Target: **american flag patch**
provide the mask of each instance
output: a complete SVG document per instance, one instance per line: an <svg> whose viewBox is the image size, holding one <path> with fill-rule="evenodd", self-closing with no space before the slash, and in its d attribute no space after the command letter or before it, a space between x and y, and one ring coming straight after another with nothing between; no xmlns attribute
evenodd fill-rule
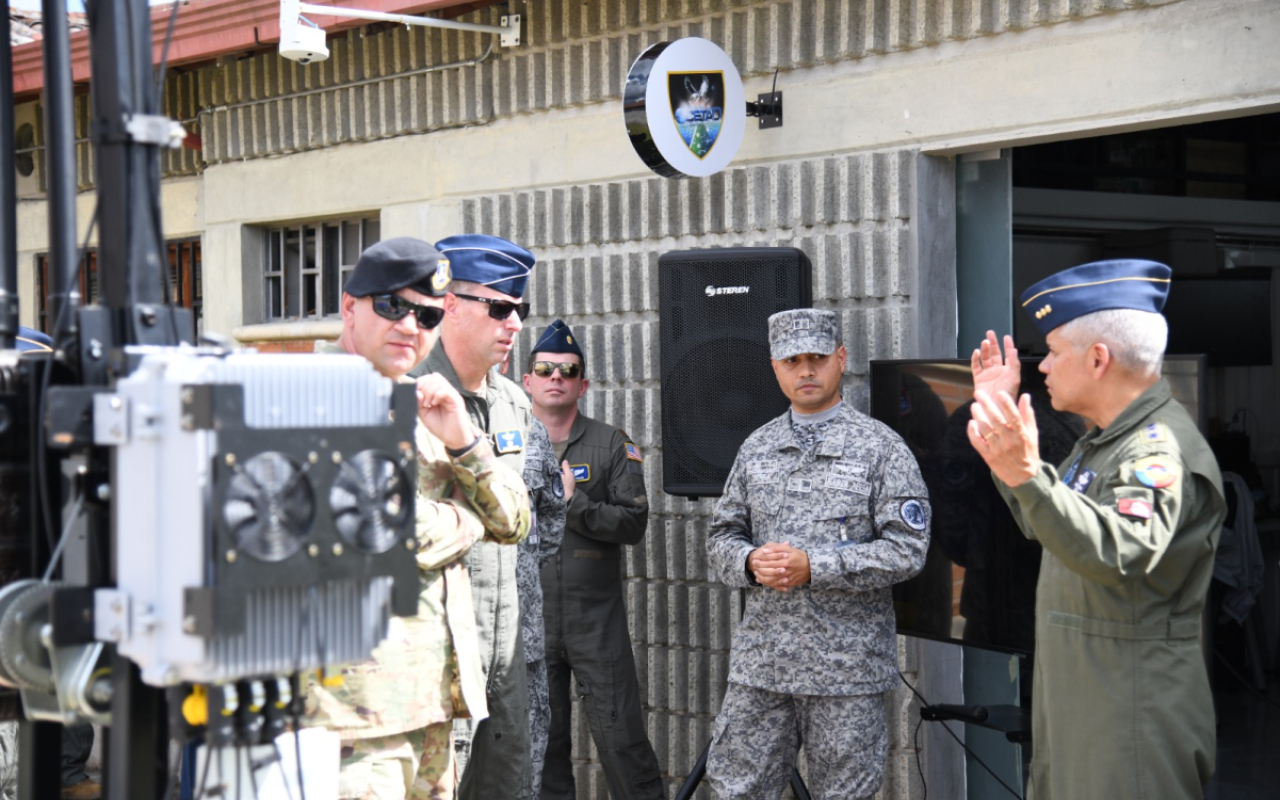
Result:
<svg viewBox="0 0 1280 800"><path fill-rule="evenodd" d="M643 459L640 452L639 448L631 442L627 442L625 445L626 454L628 459L643 463Z"/></svg>

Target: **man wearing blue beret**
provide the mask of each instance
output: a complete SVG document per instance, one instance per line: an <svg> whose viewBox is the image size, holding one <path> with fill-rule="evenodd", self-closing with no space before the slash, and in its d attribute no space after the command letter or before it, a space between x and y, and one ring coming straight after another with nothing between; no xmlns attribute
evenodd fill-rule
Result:
<svg viewBox="0 0 1280 800"><path fill-rule="evenodd" d="M659 800L665 796L659 764L646 732L627 619L621 570L622 546L639 544L647 529L648 505L641 451L624 431L580 413L577 404L588 388L584 354L577 336L560 320L553 321L534 344L523 381L532 398L535 416L546 426L561 464L568 507L563 543L555 558L542 569L550 716L549 740L542 775L541 800L571 800L577 796L571 759L571 696L580 697L611 796L616 800Z"/></svg>
<svg viewBox="0 0 1280 800"><path fill-rule="evenodd" d="M434 245L450 260L453 280L444 301L445 315L438 344L412 374L440 374L462 395L470 420L488 436L500 461L522 474L532 415L528 399L516 384L502 376L496 368L508 357L530 307L522 299L535 258L531 252L495 235L468 234L447 237ZM471 573L476 617L485 669L489 718L474 724L464 720L455 727L460 760L465 759L457 796L466 800L527 799L532 780L527 676L519 617L517 548L482 541L470 549L465 560Z"/></svg>
<svg viewBox="0 0 1280 800"><path fill-rule="evenodd" d="M1121 260L1090 263L1055 274L1024 291L1021 304L1047 338L1049 353L1040 366L1054 409L1078 414L1093 426L1058 467L1040 461L1038 430L1029 395L1018 396L1021 369L1011 336L1004 336L1004 356L992 331L970 357L975 389L968 439L987 464L1024 535L1044 546L1037 590L1032 719L1032 759L1027 797L1036 800L1118 797L1199 800L1215 766L1215 719L1206 667L1198 635L1225 506L1220 472L1205 440L1160 375L1168 327L1160 312L1170 287L1170 269L1153 261Z"/></svg>

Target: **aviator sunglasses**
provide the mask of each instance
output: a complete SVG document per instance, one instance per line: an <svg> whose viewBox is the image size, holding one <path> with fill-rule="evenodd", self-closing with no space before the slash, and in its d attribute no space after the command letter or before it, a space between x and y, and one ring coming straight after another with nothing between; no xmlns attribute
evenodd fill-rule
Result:
<svg viewBox="0 0 1280 800"><path fill-rule="evenodd" d="M398 295L392 294L381 294L371 296L373 311L382 318L393 321L399 321L411 312L415 314L418 327L423 330L429 330L435 328L442 320L445 313L442 307L416 304Z"/></svg>
<svg viewBox="0 0 1280 800"><path fill-rule="evenodd" d="M577 378L581 371L581 366L575 363L563 362L558 363L547 361L538 361L533 364L532 370L535 375L545 378L551 376L554 371L558 370L563 378L570 379Z"/></svg>
<svg viewBox="0 0 1280 800"><path fill-rule="evenodd" d="M498 299L454 293L456 297L477 302L488 304L488 315L492 318L498 320L506 320L514 310L519 318L522 322L528 316L530 309L530 303L526 302L516 303Z"/></svg>

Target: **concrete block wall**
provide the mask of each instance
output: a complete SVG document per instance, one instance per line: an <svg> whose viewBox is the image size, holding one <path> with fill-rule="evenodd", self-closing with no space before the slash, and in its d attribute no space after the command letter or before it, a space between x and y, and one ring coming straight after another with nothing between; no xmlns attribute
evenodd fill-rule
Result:
<svg viewBox="0 0 1280 800"><path fill-rule="evenodd" d="M845 396L865 411L868 360L916 355L913 331L918 294L915 215L919 153L891 151L732 168L710 178L673 181L655 178L539 189L468 198L462 201L463 230L498 234L528 246L539 256L527 296L533 307L512 357L512 378L522 371L534 341L548 322L561 317L575 330L585 350L591 387L581 404L584 413L624 428L643 451L651 508L649 532L642 544L629 548L623 566L630 623L651 739L670 783L679 785L708 739L725 689L731 636L738 614L738 596L710 577L704 546L712 499L692 501L662 493L661 380L658 323L658 257L669 250L739 245L794 246L804 250L814 265L814 304L839 312L850 356ZM893 744L883 798L920 797L911 736L915 705L910 696L897 691L886 698ZM591 741L579 714L574 729L574 755L581 787L604 787ZM903 670L919 670L911 648L904 643ZM603 789L591 788L579 797L605 798Z"/></svg>
<svg viewBox="0 0 1280 800"><path fill-rule="evenodd" d="M1186 0L602 0L583 3L570 0L517 0L464 15L463 20L493 24L501 14L520 13L525 20L521 47L498 50L480 64L459 69L438 68L484 57L491 37L467 33L391 25L353 30L330 40L331 58L306 66L282 59L273 50L170 77L165 99L179 116L197 116L205 163L212 164L323 148L335 145L489 123L495 119L619 99L626 72L636 57L652 43L688 36L708 37L726 50L744 76L799 69L1007 33L1089 17Z"/></svg>

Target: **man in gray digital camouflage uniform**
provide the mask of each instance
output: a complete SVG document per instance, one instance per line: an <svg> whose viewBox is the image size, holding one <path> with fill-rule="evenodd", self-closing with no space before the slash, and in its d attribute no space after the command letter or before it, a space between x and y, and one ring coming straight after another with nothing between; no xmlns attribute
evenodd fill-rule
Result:
<svg viewBox="0 0 1280 800"><path fill-rule="evenodd" d="M882 694L896 681L896 648L891 586L918 573L927 551L930 514L924 481L909 448L895 432L844 403L838 390L848 355L838 343L836 315L825 310L803 309L776 313L768 319L772 367L791 410L752 433L742 445L715 509L708 536L708 554L713 571L726 585L747 590L746 610L732 640L728 689L715 725L707 766L708 781L721 798L776 800L789 781L801 744L806 750L808 784L814 798L870 798L881 784L888 740Z"/></svg>
<svg viewBox="0 0 1280 800"><path fill-rule="evenodd" d="M516 572L520 603L520 617L528 686L531 771L531 798L539 797L543 764L548 743L551 715L545 647L545 628L543 616L543 599L540 571L558 552L564 537L567 508L560 466L546 428L534 418L525 445L524 479L529 492L533 521L528 538L519 546Z"/></svg>

